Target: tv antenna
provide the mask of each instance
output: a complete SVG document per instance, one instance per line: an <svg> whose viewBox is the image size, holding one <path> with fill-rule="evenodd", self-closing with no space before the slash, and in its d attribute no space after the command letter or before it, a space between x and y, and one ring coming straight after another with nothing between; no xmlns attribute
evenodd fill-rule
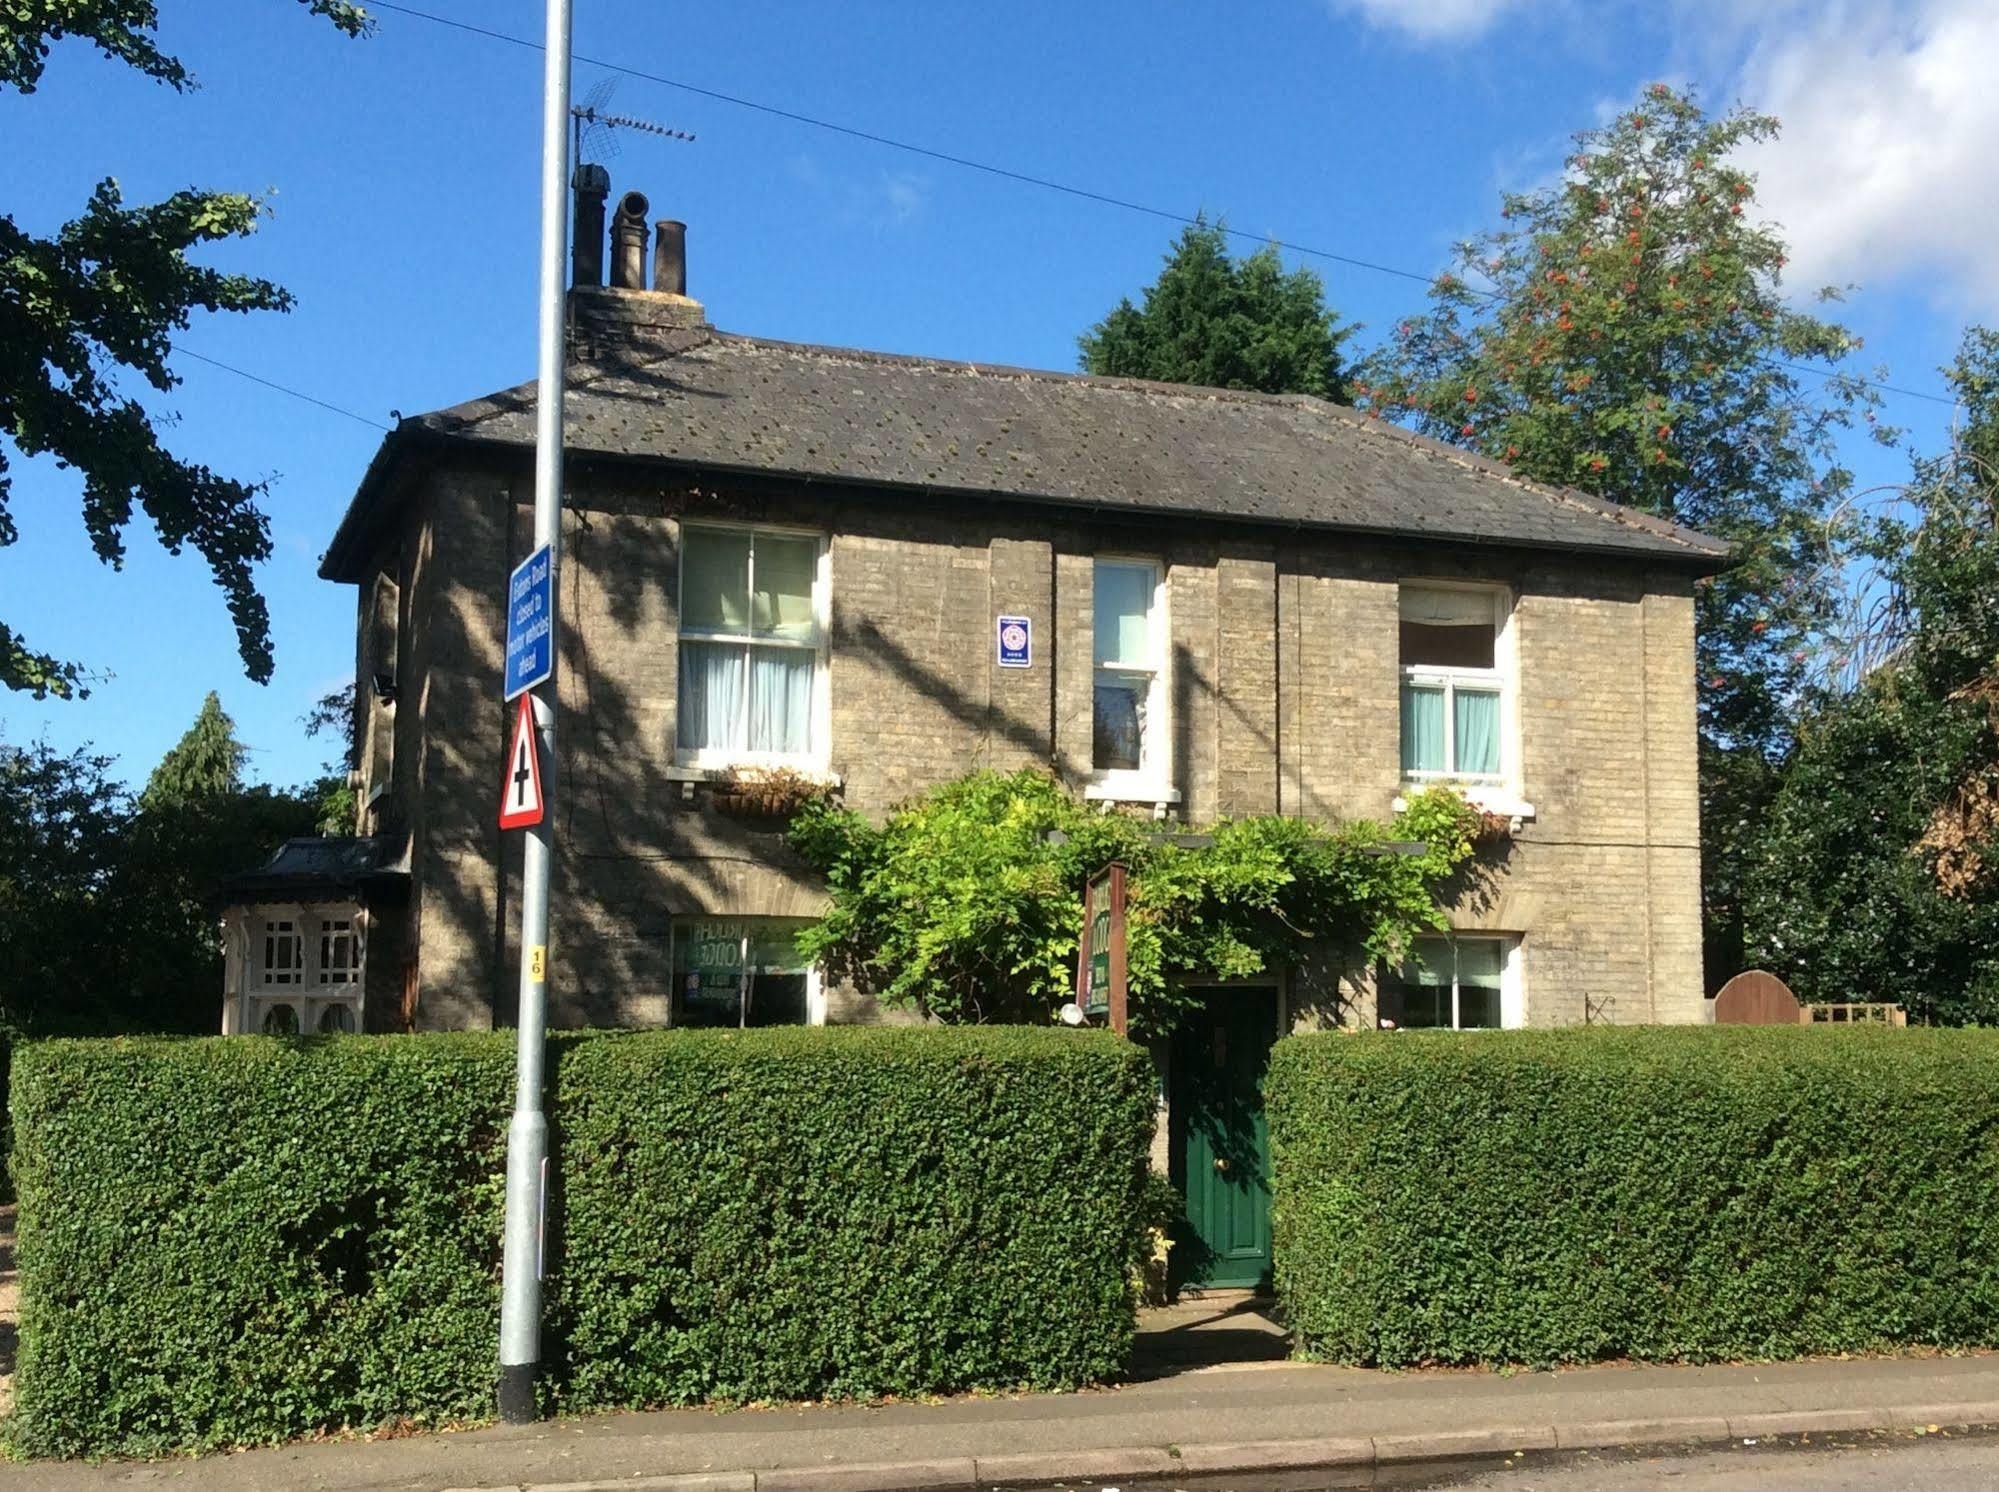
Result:
<svg viewBox="0 0 1999 1492"><path fill-rule="evenodd" d="M607 108L619 80L614 76L601 79L592 89L580 106L572 105L569 110L574 134L574 159L579 165L593 159L601 163L617 156L620 151L617 130L634 130L658 137L692 143L696 135L647 120L611 112Z"/></svg>

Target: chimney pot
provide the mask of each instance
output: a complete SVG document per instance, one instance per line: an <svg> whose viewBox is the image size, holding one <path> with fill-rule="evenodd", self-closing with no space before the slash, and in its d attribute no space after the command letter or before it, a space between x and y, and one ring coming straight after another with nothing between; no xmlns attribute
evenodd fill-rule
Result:
<svg viewBox="0 0 1999 1492"><path fill-rule="evenodd" d="M653 283L654 291L684 296L687 292L685 237L686 225L679 220L661 220L655 225Z"/></svg>
<svg viewBox="0 0 1999 1492"><path fill-rule="evenodd" d="M572 247L572 284L576 287L597 287L603 284L606 224L605 210L610 184L608 171L600 164L585 163L578 166L574 179L575 220Z"/></svg>
<svg viewBox="0 0 1999 1492"><path fill-rule="evenodd" d="M646 252L648 199L641 193L632 190L621 197L611 228L612 252L611 281L614 288L643 291L646 287Z"/></svg>

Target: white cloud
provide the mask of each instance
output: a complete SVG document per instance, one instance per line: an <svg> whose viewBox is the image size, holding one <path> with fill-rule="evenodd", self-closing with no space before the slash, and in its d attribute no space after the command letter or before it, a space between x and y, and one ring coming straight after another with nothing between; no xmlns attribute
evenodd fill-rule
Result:
<svg viewBox="0 0 1999 1492"><path fill-rule="evenodd" d="M1372 25L1400 31L1414 39L1426 42L1453 42L1472 38L1485 32L1504 12L1515 7L1521 0L1329 0L1335 9L1359 13Z"/></svg>
<svg viewBox="0 0 1999 1492"><path fill-rule="evenodd" d="M1759 174L1759 207L1782 226L1792 253L1787 282L1799 288L1850 281L1877 287L1897 278L1930 285L1939 301L1986 316L1999 313L1999 193L1992 176L1999 153L1999 83L1992 70L1999 53L1999 5L1990 0L1875 2L1765 8L1735 79L1734 96L1781 119L1781 137L1744 153L1744 163Z"/></svg>
<svg viewBox="0 0 1999 1492"><path fill-rule="evenodd" d="M850 227L866 227L878 230L905 225L924 213L930 199L931 181L920 173L904 170L881 170L866 177L828 171L811 155L798 155L788 163L794 181L818 198L837 223Z"/></svg>

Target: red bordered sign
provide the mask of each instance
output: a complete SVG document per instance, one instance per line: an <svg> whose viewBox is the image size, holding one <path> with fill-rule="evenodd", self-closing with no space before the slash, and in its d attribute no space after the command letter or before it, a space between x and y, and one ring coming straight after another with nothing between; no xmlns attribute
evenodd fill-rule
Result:
<svg viewBox="0 0 1999 1492"><path fill-rule="evenodd" d="M499 825L503 830L535 826L543 820L545 804L531 694L521 694L503 778Z"/></svg>

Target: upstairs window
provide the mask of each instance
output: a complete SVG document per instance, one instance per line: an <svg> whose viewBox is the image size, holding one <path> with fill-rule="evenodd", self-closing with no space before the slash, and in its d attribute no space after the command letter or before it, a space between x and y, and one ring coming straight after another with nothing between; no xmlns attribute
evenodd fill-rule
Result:
<svg viewBox="0 0 1999 1492"><path fill-rule="evenodd" d="M1164 633L1160 567L1144 560L1097 560L1094 569L1094 682L1093 767L1100 781L1130 780L1162 785L1167 775L1164 684Z"/></svg>
<svg viewBox="0 0 1999 1492"><path fill-rule="evenodd" d="M808 762L824 754L824 552L818 537L760 529L729 529L690 525L684 527L681 554L679 673L677 724L679 752L698 765L758 760Z"/></svg>
<svg viewBox="0 0 1999 1492"><path fill-rule="evenodd" d="M1498 783L1507 775L1505 679L1501 649L1506 597L1501 590L1404 585L1400 588L1401 762L1404 777Z"/></svg>

